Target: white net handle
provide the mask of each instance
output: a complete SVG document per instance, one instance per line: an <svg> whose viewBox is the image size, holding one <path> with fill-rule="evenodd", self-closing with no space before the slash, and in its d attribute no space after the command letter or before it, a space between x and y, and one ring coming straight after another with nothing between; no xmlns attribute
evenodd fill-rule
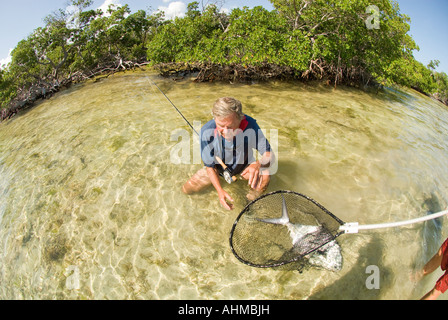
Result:
<svg viewBox="0 0 448 320"><path fill-rule="evenodd" d="M399 227L412 224L419 223L430 220L438 218L448 214L448 210L447 210L432 214L426 216L410 220L397 222L379 224L363 225L359 225L358 222L348 223L341 226L339 230L346 233L350 234L357 233L361 230L369 230L386 228Z"/></svg>

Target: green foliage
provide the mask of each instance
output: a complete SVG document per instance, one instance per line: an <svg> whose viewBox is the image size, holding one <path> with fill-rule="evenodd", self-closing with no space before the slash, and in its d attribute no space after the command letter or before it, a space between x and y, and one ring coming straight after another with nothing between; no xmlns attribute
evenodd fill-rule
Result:
<svg viewBox="0 0 448 320"><path fill-rule="evenodd" d="M10 77L10 73L2 69L0 69L0 109L5 108L6 108L9 103L11 100L16 94L14 88L12 79Z"/></svg>
<svg viewBox="0 0 448 320"><path fill-rule="evenodd" d="M197 10L198 4L193 3L188 6L188 10L185 18L177 18L173 21L170 21L158 28L156 33L148 45L147 57L153 64L160 63L187 61L193 61L197 59L202 60L203 53L198 52L198 49L201 48L201 41L210 38L216 41L215 35L216 31L220 29L220 17L222 16L217 10L216 6L209 6L205 12L201 13Z"/></svg>
<svg viewBox="0 0 448 320"><path fill-rule="evenodd" d="M394 61L389 67L387 71L387 80L389 84L395 83L404 86L413 88L421 92L424 92L429 94L434 93L436 88L436 84L432 76L432 72L421 63L417 61L411 57L405 57Z"/></svg>
<svg viewBox="0 0 448 320"><path fill-rule="evenodd" d="M230 63L249 65L273 64L286 65L283 53L288 50L286 46L289 41L288 26L285 19L274 12L270 12L261 7L256 7L252 9L245 8L233 10L230 16L229 26L227 31L222 38L227 47L227 55L226 60Z"/></svg>
<svg viewBox="0 0 448 320"><path fill-rule="evenodd" d="M98 71L116 68L125 68L124 64L129 61L138 63L146 61L147 45L155 33L158 27L163 24L161 14L156 14L149 16L142 10L132 14L127 5L116 8L109 8L107 16L100 10L85 10L94 2L90 0L72 0L70 4L77 9L70 13L62 9L46 17L44 27L38 28L28 37L17 44L16 48L12 52L12 60L7 69L2 70L0 81L0 96L2 100L1 108L5 108L15 101L20 105L25 101L31 102L37 96L56 90L65 83L69 83L74 79L84 79L94 74Z"/></svg>
<svg viewBox="0 0 448 320"><path fill-rule="evenodd" d="M292 68L297 76L311 74L331 77L337 82L344 79L351 72L356 74L367 75L371 78L384 78L390 64L417 47L409 35L409 18L399 12L398 5L387 0L317 0L313 1L271 0L276 10L270 12L262 7L248 8L235 8L228 16L218 12L215 6L210 6L203 13L199 12L197 1L190 4L185 18L178 18L159 28L158 33L148 45L148 59L154 64L172 62L205 62L213 64L251 66L273 65ZM368 30L365 22L371 13L365 11L372 4L380 8L380 29Z"/></svg>
<svg viewBox="0 0 448 320"><path fill-rule="evenodd" d="M442 72L443 73L436 73L435 72L434 77L436 84L436 90L435 88L434 96L442 102L448 105L448 77L446 73Z"/></svg>
<svg viewBox="0 0 448 320"><path fill-rule="evenodd" d="M228 15L219 12L215 6L210 6L202 13L197 10L197 4L190 6L185 18L178 18L158 29L157 34L149 44L148 59L154 64L172 62L201 62L224 65L260 66L268 64L272 64L291 67L297 70L305 70L311 53L309 43L302 33L290 29L286 20L274 11L270 12L262 7L235 9Z"/></svg>

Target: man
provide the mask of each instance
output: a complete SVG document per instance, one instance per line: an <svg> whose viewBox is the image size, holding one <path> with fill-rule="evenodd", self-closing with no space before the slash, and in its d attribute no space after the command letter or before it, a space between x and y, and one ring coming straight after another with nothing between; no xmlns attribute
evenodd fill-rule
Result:
<svg viewBox="0 0 448 320"><path fill-rule="evenodd" d="M419 271L415 277L415 280L419 280L423 277L433 272L440 267L445 272L443 276L438 279L434 288L421 298L424 300L433 300L437 299L439 295L445 293L448 289L448 237L438 251L432 258L424 267L421 271Z"/></svg>
<svg viewBox="0 0 448 320"><path fill-rule="evenodd" d="M201 147L201 157L206 167L201 169L186 182L182 189L185 194L193 194L212 184L218 193L220 203L228 210L233 210L233 198L222 188L219 175L223 175L226 167L233 176L240 174L243 179L247 180L252 190L246 197L250 200L254 200L266 189L270 181L269 168L274 156L269 143L260 129L255 119L243 114L241 102L231 97L226 97L216 100L212 110L213 119L203 126L200 133ZM256 162L253 152L255 148L263 157ZM225 167L220 164L221 159Z"/></svg>

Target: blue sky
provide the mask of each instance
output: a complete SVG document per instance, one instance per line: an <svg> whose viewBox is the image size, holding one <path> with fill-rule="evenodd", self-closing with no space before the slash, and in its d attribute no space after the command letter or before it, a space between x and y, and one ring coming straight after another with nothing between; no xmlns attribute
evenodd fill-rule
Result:
<svg viewBox="0 0 448 320"><path fill-rule="evenodd" d="M420 52L415 52L416 59L426 65L432 60L439 60L440 64L437 70L448 73L448 43L447 39L448 27L446 20L448 12L448 0L398 0L401 12L411 17L411 29L410 33L420 48ZM16 46L19 41L25 38L35 29L43 25L43 19L49 14L66 6L68 0L0 0L0 6L2 13L0 21L0 65L8 57L10 50ZM106 3L115 3L128 4L132 12L142 9L146 10L150 8L154 10L161 8L169 14L181 13L192 0L180 0L176 1L166 0L95 0L93 7L97 8L102 6ZM251 7L261 5L270 10L274 8L268 0L196 0L200 3L220 3L225 10L243 6Z"/></svg>

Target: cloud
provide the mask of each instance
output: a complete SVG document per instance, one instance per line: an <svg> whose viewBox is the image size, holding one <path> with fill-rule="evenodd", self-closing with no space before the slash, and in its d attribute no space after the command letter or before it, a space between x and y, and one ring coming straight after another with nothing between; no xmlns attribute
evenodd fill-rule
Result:
<svg viewBox="0 0 448 320"><path fill-rule="evenodd" d="M4 69L4 67L5 67L11 62L12 58L11 54L13 50L14 49L10 49L8 57L4 58L5 59L0 59L0 69Z"/></svg>
<svg viewBox="0 0 448 320"><path fill-rule="evenodd" d="M114 8L116 8L121 7L122 5L120 2L120 0L105 0L103 4L97 8L102 10L104 16L110 16L110 14L106 12L111 4Z"/></svg>
<svg viewBox="0 0 448 320"><path fill-rule="evenodd" d="M69 28L77 28L79 23L79 16L80 10L75 6L69 5L65 10L65 12L68 17L66 21Z"/></svg>
<svg viewBox="0 0 448 320"><path fill-rule="evenodd" d="M220 9L220 11L221 13L230 14L233 9L224 8L224 7Z"/></svg>
<svg viewBox="0 0 448 320"><path fill-rule="evenodd" d="M176 17L184 17L187 9L187 5L183 2L179 1L177 1L169 3L168 7L163 6L159 6L158 9L160 11L164 11L165 15L165 18L169 19L173 19ZM163 1L166 2L168 1Z"/></svg>
<svg viewBox="0 0 448 320"><path fill-rule="evenodd" d="M68 26L72 28L77 28L79 23L79 17L80 11L77 6L70 5L66 7L65 12L68 17L67 20ZM103 16L108 17L111 15L108 12L109 6L112 6L112 8L116 9L123 6L122 5L119 0L104 0L103 4L98 7L97 9L101 9L103 13Z"/></svg>

